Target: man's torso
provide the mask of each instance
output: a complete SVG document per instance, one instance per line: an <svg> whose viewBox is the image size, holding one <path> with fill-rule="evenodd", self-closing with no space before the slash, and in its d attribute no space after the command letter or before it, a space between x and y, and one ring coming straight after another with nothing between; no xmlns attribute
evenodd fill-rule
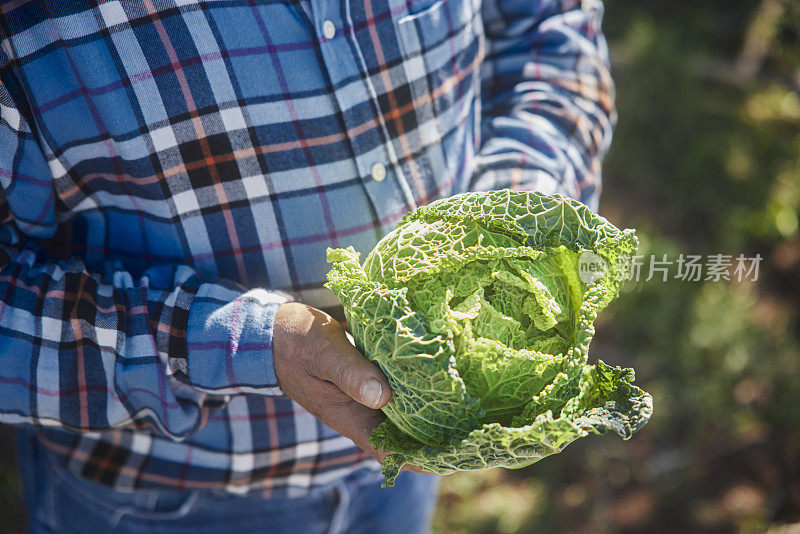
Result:
<svg viewBox="0 0 800 534"><path fill-rule="evenodd" d="M83 3L16 0L2 5L2 80L30 124L48 162L54 182L44 187L29 176L29 198L9 207L30 236L47 238L56 257L80 256L99 271L116 262L138 277L157 264L190 264L203 278L232 280L244 286L289 290L307 303L325 308L337 303L324 288L326 247L351 245L365 253L412 207L467 188L479 135L479 69L482 56L482 25L478 3L454 0L358 0L351 2L194 2L112 1L92 8ZM241 395L208 409L208 423L187 441L176 443L151 433L122 430L79 435L55 430L43 432L42 439L73 471L120 488L173 486L300 493L352 473L375 473L375 463L288 399ZM53 221L29 209L50 203L55 205Z"/></svg>

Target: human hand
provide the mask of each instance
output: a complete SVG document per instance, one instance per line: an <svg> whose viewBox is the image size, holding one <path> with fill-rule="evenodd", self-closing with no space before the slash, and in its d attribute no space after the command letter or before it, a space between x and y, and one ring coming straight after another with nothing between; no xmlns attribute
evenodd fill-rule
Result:
<svg viewBox="0 0 800 534"><path fill-rule="evenodd" d="M385 376L377 366L368 360L349 342L341 325L329 315L319 310L300 303L290 302L279 306L273 328L273 361L278 384L285 394L330 428L349 438L360 448L379 462L391 452L377 450L370 445L368 439L371 432L385 417L380 410L391 398L391 388ZM418 467L407 464L403 469L422 472Z"/></svg>

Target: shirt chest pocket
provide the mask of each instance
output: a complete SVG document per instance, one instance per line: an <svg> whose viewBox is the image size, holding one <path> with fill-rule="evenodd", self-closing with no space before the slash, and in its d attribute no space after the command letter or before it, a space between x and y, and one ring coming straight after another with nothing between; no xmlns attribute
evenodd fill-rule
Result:
<svg viewBox="0 0 800 534"><path fill-rule="evenodd" d="M416 154L427 153L431 172L442 177L457 175L460 159L451 145L464 145L470 142L473 136L471 120L479 90L479 67L483 52L483 30L480 15L480 0L420 0L410 4L408 12L395 21L403 72L413 105L413 111L420 134L416 140L423 146L409 146Z"/></svg>
<svg viewBox="0 0 800 534"><path fill-rule="evenodd" d="M397 26L400 47L404 60L404 67L409 78L415 82L425 78L430 99L436 114L440 117L461 98L466 94L475 80L482 54L482 28L480 16L479 0L423 0L411 4L408 14L398 19Z"/></svg>
<svg viewBox="0 0 800 534"><path fill-rule="evenodd" d="M480 0L421 0L410 4L408 13L397 20L402 50L406 57L421 55L427 60L437 60L441 63L446 63L449 57L466 51L472 44L476 45L482 31L479 14L480 10Z"/></svg>

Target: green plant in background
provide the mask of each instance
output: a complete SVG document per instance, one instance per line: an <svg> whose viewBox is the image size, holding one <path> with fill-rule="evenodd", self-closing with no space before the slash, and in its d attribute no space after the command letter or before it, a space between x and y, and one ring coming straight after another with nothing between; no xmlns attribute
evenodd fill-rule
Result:
<svg viewBox="0 0 800 534"><path fill-rule="evenodd" d="M800 235L797 230L800 199L800 4L789 0L681 2L606 0L605 28L610 45L620 119L606 164L600 212L619 224L637 228L641 255L675 258L680 254L763 255L758 281L680 281L672 269L667 283L658 278L623 288L623 297L612 303L598 321L591 352L609 363L637 368L637 378L653 396L658 411L633 442L622 444L612 440L580 440L560 454L526 469L509 472L461 473L444 478L434 531L445 533L638 532L758 532L800 522L800 313Z"/></svg>
<svg viewBox="0 0 800 534"><path fill-rule="evenodd" d="M376 448L396 453L383 460L385 485L391 486L404 462L438 474L495 467L522 467L563 449L567 444L589 433L614 432L626 439L647 422L652 410L652 397L632 385L633 371L604 364L586 365L595 317L616 295L637 242L632 230L621 231L575 200L532 192L505 191L467 193L434 202L406 215L396 229L378 243L362 266L354 249L328 249L328 259L333 264L326 284L341 300L357 347L386 373L394 393L384 409L388 418L373 431L370 441ZM607 269L603 276L583 276L578 273L585 255Z"/></svg>

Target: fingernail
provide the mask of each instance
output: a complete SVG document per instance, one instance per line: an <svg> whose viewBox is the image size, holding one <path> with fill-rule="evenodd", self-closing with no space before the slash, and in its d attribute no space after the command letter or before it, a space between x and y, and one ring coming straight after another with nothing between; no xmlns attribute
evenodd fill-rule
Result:
<svg viewBox="0 0 800 534"><path fill-rule="evenodd" d="M382 394L382 385L376 378L371 378L362 384L361 392L361 396L364 403L373 408L377 408L379 404Z"/></svg>

